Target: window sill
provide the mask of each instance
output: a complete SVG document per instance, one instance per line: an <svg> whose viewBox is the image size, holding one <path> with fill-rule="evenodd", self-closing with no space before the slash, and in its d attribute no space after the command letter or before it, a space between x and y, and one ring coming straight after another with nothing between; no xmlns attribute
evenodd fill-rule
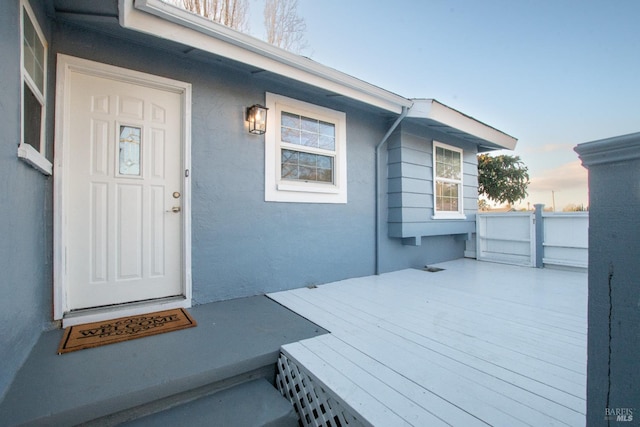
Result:
<svg viewBox="0 0 640 427"><path fill-rule="evenodd" d="M44 157L41 153L37 151L31 146L27 144L20 144L18 148L18 157L45 175L52 175L52 163Z"/></svg>
<svg viewBox="0 0 640 427"><path fill-rule="evenodd" d="M294 184L279 183L277 186L278 191L288 191L303 192L314 193L335 194L339 194L340 190L336 186L332 185L312 184L308 183Z"/></svg>
<svg viewBox="0 0 640 427"><path fill-rule="evenodd" d="M346 189L342 189L335 186L313 185L299 185L293 184L279 183L271 191L265 190L265 201L272 202L312 203L324 203L347 204L347 194Z"/></svg>
<svg viewBox="0 0 640 427"><path fill-rule="evenodd" d="M431 217L431 219L436 220L465 220L467 219L466 215L459 213L439 212L441 213L437 213Z"/></svg>

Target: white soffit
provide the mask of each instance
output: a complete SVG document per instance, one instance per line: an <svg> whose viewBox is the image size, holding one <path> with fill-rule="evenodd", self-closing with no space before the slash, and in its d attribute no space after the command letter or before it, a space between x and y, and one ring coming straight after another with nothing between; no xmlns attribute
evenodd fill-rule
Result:
<svg viewBox="0 0 640 427"><path fill-rule="evenodd" d="M516 147L517 139L456 110L441 103L433 99L413 99L413 108L411 108L407 117L432 120L442 124L447 127L455 129L493 144L501 148L512 150Z"/></svg>
<svg viewBox="0 0 640 427"><path fill-rule="evenodd" d="M240 62L348 97L397 114L401 112L403 107L411 107L412 101L299 55L294 54L257 39L158 0L119 0L120 23L123 27L187 45L204 51Z"/></svg>

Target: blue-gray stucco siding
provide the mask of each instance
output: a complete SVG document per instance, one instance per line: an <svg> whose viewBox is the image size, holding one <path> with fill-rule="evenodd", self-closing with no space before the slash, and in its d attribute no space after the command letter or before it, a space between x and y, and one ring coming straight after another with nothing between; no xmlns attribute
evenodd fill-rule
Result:
<svg viewBox="0 0 640 427"><path fill-rule="evenodd" d="M252 73L253 69L230 61L207 57L196 51L185 53L171 42L160 42L142 34L116 29L117 36L59 21L51 21L46 25L50 47L48 123L47 143L52 147L56 54L61 53L192 83L192 259L193 303L199 304L375 274L375 148L395 118L384 111L327 94L321 90L266 73ZM19 52L18 7L16 2L2 2L0 18L3 57L9 59L0 63L3 132L0 147L0 179L4 200L0 218L2 237L0 267L3 272L0 288L0 358L3 362L0 378L0 397L41 331L52 319L52 180L16 158L19 131ZM264 201L264 138L246 133L243 112L248 105L264 102L265 92L271 92L345 112L347 120L348 204L277 203ZM380 271L384 272L463 257L464 241L449 235L421 238L422 246L407 246L398 238L389 238L385 212L380 251ZM383 150L381 183L384 198L382 205L387 206L387 150Z"/></svg>
<svg viewBox="0 0 640 427"><path fill-rule="evenodd" d="M192 127L192 256L193 298L196 304L263 293L373 274L375 270L375 187L374 148L390 125L381 112L351 105L289 81L252 74L249 70L217 62L193 61L186 56L173 55L62 24L59 29L56 46L58 52L189 82L193 85ZM247 134L243 120L244 107L264 101L266 91L346 112L347 119L348 204L277 203L264 201L264 138ZM383 254L391 255L381 261L381 271L425 265L437 253L437 261L463 256L463 244L447 236L439 241L437 252L427 248L407 248L394 240L383 239Z"/></svg>
<svg viewBox="0 0 640 427"><path fill-rule="evenodd" d="M20 139L20 58L19 1L2 1L0 6L0 85L0 193L2 200L0 207L0 366L0 400L16 370L24 361L46 323L51 320L52 264L52 178L42 174L17 158L17 152ZM46 37L50 39L49 28L42 10L36 6L34 10ZM50 143L47 151L51 153ZM49 117L53 116L50 108Z"/></svg>
<svg viewBox="0 0 640 427"><path fill-rule="evenodd" d="M636 424L640 414L640 372L638 368L638 355L640 351L640 265L638 258L640 251L640 230L637 213L640 209L640 132L579 145L576 149L589 170L589 251L588 280L589 284L588 305L587 420L587 426L605 425L607 408L614 413L624 411ZM628 423L619 421L608 425L623 425Z"/></svg>

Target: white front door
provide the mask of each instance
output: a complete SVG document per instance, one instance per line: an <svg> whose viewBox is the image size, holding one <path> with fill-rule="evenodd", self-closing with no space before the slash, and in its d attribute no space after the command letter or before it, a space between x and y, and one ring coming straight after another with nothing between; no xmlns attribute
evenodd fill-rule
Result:
<svg viewBox="0 0 640 427"><path fill-rule="evenodd" d="M67 68L64 77L64 112L63 183L58 187L62 193L64 244L64 303L63 312L185 295L185 242L184 230L185 186L184 131L185 109L183 94L134 79L124 79Z"/></svg>

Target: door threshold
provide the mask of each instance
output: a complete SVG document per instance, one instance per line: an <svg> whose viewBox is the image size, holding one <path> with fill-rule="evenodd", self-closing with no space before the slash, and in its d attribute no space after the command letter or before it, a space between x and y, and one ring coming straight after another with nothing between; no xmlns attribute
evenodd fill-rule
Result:
<svg viewBox="0 0 640 427"><path fill-rule="evenodd" d="M109 306L76 310L64 314L62 321L62 328L76 325L100 321L104 321L122 317L137 315L178 308L189 308L192 303L183 296L175 296L145 301Z"/></svg>

